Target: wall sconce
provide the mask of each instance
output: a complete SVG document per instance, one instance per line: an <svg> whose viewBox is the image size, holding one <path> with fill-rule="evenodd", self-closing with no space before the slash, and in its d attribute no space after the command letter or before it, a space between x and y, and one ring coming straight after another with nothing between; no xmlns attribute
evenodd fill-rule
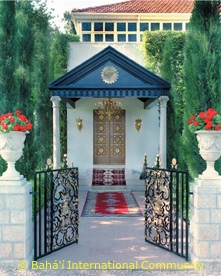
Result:
<svg viewBox="0 0 221 276"><path fill-rule="evenodd" d="M77 120L76 118L77 126L78 129L80 132L83 127L82 119L79 117Z"/></svg>
<svg viewBox="0 0 221 276"><path fill-rule="evenodd" d="M141 126L142 120L138 118L139 119L135 119L135 128L138 132L140 130Z"/></svg>

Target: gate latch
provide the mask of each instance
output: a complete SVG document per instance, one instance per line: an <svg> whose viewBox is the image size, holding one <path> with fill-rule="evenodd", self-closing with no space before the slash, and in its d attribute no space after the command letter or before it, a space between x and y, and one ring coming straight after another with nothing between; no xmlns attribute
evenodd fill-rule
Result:
<svg viewBox="0 0 221 276"><path fill-rule="evenodd" d="M193 195L193 192L189 192L186 194L190 195Z"/></svg>
<svg viewBox="0 0 221 276"><path fill-rule="evenodd" d="M36 195L38 193L31 191L33 192L29 192L29 194Z"/></svg>

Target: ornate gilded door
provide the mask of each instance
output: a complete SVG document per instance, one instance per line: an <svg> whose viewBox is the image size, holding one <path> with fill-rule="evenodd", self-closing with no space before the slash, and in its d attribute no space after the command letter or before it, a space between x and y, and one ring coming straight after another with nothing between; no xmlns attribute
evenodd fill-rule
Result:
<svg viewBox="0 0 221 276"><path fill-rule="evenodd" d="M106 115L98 115L94 110L94 164L116 164L120 165L125 164L125 110L122 110L121 114L111 115L110 121Z"/></svg>

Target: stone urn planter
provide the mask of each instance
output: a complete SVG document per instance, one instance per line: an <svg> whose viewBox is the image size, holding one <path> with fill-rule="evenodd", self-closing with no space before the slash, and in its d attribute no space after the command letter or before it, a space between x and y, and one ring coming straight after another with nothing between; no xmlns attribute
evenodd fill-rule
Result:
<svg viewBox="0 0 221 276"><path fill-rule="evenodd" d="M217 178L219 175L217 171L215 170L214 165L215 161L219 159L221 155L221 131L209 130L199 130L195 132L197 136L198 145L200 150L200 154L207 164L207 168L206 169L202 174L203 178Z"/></svg>
<svg viewBox="0 0 221 276"><path fill-rule="evenodd" d="M23 152L25 137L26 139L26 133L28 132L14 131L10 131L12 132L4 133L0 133L0 154L2 157L7 163L7 169L3 174L1 178L8 179L22 179L23 177L15 168L15 164L16 162L21 156Z"/></svg>

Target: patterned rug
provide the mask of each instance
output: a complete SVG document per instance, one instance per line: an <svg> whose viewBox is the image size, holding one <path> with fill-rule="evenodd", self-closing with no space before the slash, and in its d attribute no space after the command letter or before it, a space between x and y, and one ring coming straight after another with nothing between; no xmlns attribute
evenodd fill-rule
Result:
<svg viewBox="0 0 221 276"><path fill-rule="evenodd" d="M121 192L99 192L89 191L87 196L83 210L81 216L86 217L116 217L114 216L123 217L138 217L143 216L141 211L134 196L132 192L127 191Z"/></svg>
<svg viewBox="0 0 221 276"><path fill-rule="evenodd" d="M125 172L124 168L120 169L98 169L94 168L93 170L92 185L93 186L111 186L126 185Z"/></svg>

